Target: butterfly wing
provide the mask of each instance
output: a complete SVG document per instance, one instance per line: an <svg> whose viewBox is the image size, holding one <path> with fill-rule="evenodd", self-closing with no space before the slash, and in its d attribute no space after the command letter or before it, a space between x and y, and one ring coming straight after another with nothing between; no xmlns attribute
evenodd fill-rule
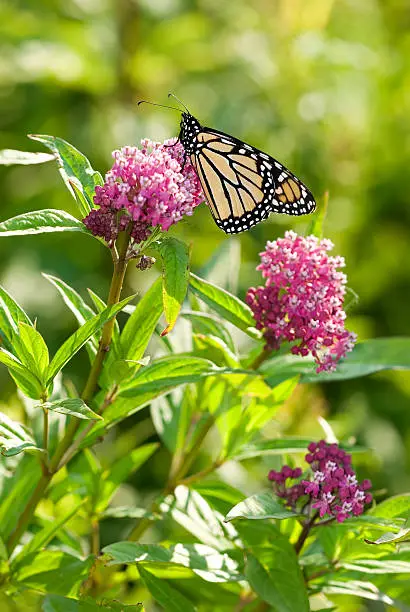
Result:
<svg viewBox="0 0 410 612"><path fill-rule="evenodd" d="M275 159L263 152L225 133L207 128L202 128L196 135L196 146L190 157L201 183L206 198L216 223L221 229L230 234L247 230L269 216L270 212L298 215L311 213L315 208L315 201L312 194L300 180Z"/></svg>

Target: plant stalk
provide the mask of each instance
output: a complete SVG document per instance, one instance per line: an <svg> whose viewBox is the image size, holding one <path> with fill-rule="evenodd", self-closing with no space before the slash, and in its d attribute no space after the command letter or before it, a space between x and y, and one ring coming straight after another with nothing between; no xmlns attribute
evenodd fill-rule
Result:
<svg viewBox="0 0 410 612"><path fill-rule="evenodd" d="M25 531L54 474L64 465L61 460L72 443L81 423L80 419L71 417L64 436L60 442L49 464L47 471L43 470L43 474L18 521L15 529L12 533L7 543L8 551L11 554ZM86 403L90 403L98 386L98 380L102 370L103 363L111 342L115 321L114 317L106 322L103 328L98 350L91 369L81 397ZM107 304L112 305L119 302L128 262L127 253L130 240L130 227L125 231L120 233L116 244L118 255L115 261L113 274ZM48 419L44 421L45 428L43 434L48 436Z"/></svg>

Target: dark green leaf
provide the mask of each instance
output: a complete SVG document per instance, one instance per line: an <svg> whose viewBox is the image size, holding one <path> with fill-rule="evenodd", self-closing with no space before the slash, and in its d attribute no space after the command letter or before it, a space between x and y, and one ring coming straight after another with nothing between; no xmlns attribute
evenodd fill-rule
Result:
<svg viewBox="0 0 410 612"><path fill-rule="evenodd" d="M195 612L196 609L192 603L179 591L166 580L158 578L146 569L144 568L142 564L138 564L138 569L141 577L154 599L168 612Z"/></svg>
<svg viewBox="0 0 410 612"><path fill-rule="evenodd" d="M165 335L173 329L186 295L189 281L189 250L186 244L176 238L167 236L157 242L153 243L152 248L158 251L161 256L162 262L163 285L162 288L164 312L167 326L162 335Z"/></svg>
<svg viewBox="0 0 410 612"><path fill-rule="evenodd" d="M0 151L0 165L12 165L16 164L21 165L27 165L38 164L54 160L55 158L54 156L46 153L41 153L29 152L9 149L5 149Z"/></svg>
<svg viewBox="0 0 410 612"><path fill-rule="evenodd" d="M230 521L237 518L254 520L269 519L278 519L297 518L299 515L286 508L283 503L270 492L256 494L244 500L232 508L227 515L225 520Z"/></svg>
<svg viewBox="0 0 410 612"><path fill-rule="evenodd" d="M163 310L162 291L162 281L159 277L138 303L135 309L127 321L122 332L121 337L122 354L124 358L132 360L138 360L142 358L155 329Z"/></svg>
<svg viewBox="0 0 410 612"><path fill-rule="evenodd" d="M108 307L102 312L90 319L67 339L54 356L50 364L48 372L48 384L52 381L57 374L78 351L96 331L100 329L104 324L122 310L123 307L132 300L134 296L130 296L120 302Z"/></svg>
<svg viewBox="0 0 410 612"><path fill-rule="evenodd" d="M95 186L103 184L103 180L100 174L92 168L90 163L87 158L69 143L60 138L46 135L29 135L32 139L40 142L50 149L55 156L59 167L60 173L69 191L77 201L82 219L86 216L93 207L93 199L95 191Z"/></svg>
<svg viewBox="0 0 410 612"><path fill-rule="evenodd" d="M94 420L103 420L103 418L88 407L86 403L81 398L67 398L48 402L43 404L44 407L55 412L76 417L81 419Z"/></svg>
<svg viewBox="0 0 410 612"><path fill-rule="evenodd" d="M78 600L64 597L59 595L50 594L45 597L42 608L42 612L129 612L142 612L143 608L142 604L125 604L119 601L103 599L99 601L88 597L86 599Z"/></svg>
<svg viewBox="0 0 410 612"><path fill-rule="evenodd" d="M206 281L191 273L190 278L190 287L193 292L213 310L219 314L224 320L228 321L249 335L253 338L260 338L260 333L255 328L255 321L251 309L247 305L234 295L223 289Z"/></svg>
<svg viewBox="0 0 410 612"><path fill-rule="evenodd" d="M84 224L66 212L61 210L45 209L25 213L9 219L0 223L0 237L21 235L68 231L75 231L89 234Z"/></svg>
<svg viewBox="0 0 410 612"><path fill-rule="evenodd" d="M252 554L248 554L246 563L245 576L253 590L265 601L271 605L276 612L309 612L309 604L306 589L295 551L287 539L282 536L272 541L271 548L255 549Z"/></svg>

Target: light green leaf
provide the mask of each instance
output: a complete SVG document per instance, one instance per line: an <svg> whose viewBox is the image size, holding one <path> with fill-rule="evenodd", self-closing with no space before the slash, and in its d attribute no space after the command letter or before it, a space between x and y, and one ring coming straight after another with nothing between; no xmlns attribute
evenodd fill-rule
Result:
<svg viewBox="0 0 410 612"><path fill-rule="evenodd" d="M48 349L42 336L34 327L23 322L19 322L19 336L21 341L18 348L18 355L23 364L41 381L43 385L46 385L46 373L49 363L49 356Z"/></svg>
<svg viewBox="0 0 410 612"><path fill-rule="evenodd" d="M369 515L379 517L390 519L393 519L397 517L401 517L408 518L410 511L410 493L406 493L393 496L378 504L368 512Z"/></svg>
<svg viewBox="0 0 410 612"><path fill-rule="evenodd" d="M47 209L24 213L0 223L0 237L47 233L53 232L72 231L80 232L90 234L84 224L66 212L61 210Z"/></svg>
<svg viewBox="0 0 410 612"><path fill-rule="evenodd" d="M11 567L12 571L28 554L37 552L48 544L58 532L77 512L85 502L83 499L79 504L76 505L60 518L52 520L42 529L35 534L27 544L25 544L14 559Z"/></svg>
<svg viewBox="0 0 410 612"><path fill-rule="evenodd" d="M7 456L13 456L24 451L42 451L42 449L38 448L34 440L25 427L9 418L6 414L0 412L0 450L2 455Z"/></svg>
<svg viewBox="0 0 410 612"><path fill-rule="evenodd" d="M329 201L329 193L327 190L317 203L317 209L315 214L314 214L306 232L305 236L313 235L322 240L323 234L324 226L326 219Z"/></svg>
<svg viewBox="0 0 410 612"><path fill-rule="evenodd" d="M238 563L232 559L225 553L221 553L213 548L202 544L176 544L168 548L157 545L147 545L130 542L118 542L104 548L102 552L110 556L109 565L113 565L127 563L146 562L149 570L149 562L156 563L178 564L191 569L195 573L208 582L227 582L244 580L238 571Z"/></svg>
<svg viewBox="0 0 410 612"><path fill-rule="evenodd" d="M194 334L194 338L195 354L204 357L212 359L217 365L222 365L234 368L241 368L238 357L225 343L221 338L212 335Z"/></svg>
<svg viewBox="0 0 410 612"><path fill-rule="evenodd" d="M59 413L76 417L81 419L94 420L103 420L103 418L88 407L86 403L81 398L66 398L44 403L43 407L49 410Z"/></svg>
<svg viewBox="0 0 410 612"><path fill-rule="evenodd" d="M212 314L194 311L184 310L180 313L182 317L187 319L191 322L193 331L200 334L215 336L221 338L233 353L235 353L235 346L231 337L231 336L225 327L221 319Z"/></svg>
<svg viewBox="0 0 410 612"><path fill-rule="evenodd" d="M119 601L103 599L101 601L97 601L93 598L89 597L79 600L74 599L52 594L48 594L43 601L42 612L129 612L143 612L143 604L125 604Z"/></svg>
<svg viewBox="0 0 410 612"><path fill-rule="evenodd" d="M39 399L42 395L43 391L43 387L38 378L11 353L10 353L4 349L0 348L0 362L7 366L11 375L22 392L29 397L33 399Z"/></svg>
<svg viewBox="0 0 410 612"><path fill-rule="evenodd" d="M130 296L120 302L108 307L103 311L89 320L68 338L58 350L54 356L49 366L48 375L48 384L52 381L57 374L80 349L94 333L102 327L105 323L116 315L127 304L135 297Z"/></svg>
<svg viewBox="0 0 410 612"><path fill-rule="evenodd" d="M144 568L142 564L138 564L138 569L141 577L146 586L155 600L168 612L195 612L196 608L186 597L166 580L158 578L146 569Z"/></svg>
<svg viewBox="0 0 410 612"><path fill-rule="evenodd" d="M347 570L352 571L369 574L392 574L403 573L410 574L410 562L406 561L382 558L383 559L358 559L351 563L345 562L338 563L338 567L342 567Z"/></svg>
<svg viewBox="0 0 410 612"><path fill-rule="evenodd" d="M332 580L321 586L321 591L326 594L345 595L352 595L369 600L382 602L390 606L397 606L399 609L404 611L408 609L381 591L371 582L357 581L359 580L340 581Z"/></svg>
<svg viewBox="0 0 410 612"><path fill-rule="evenodd" d="M397 533L391 532L386 532L376 540L365 539L366 544L379 545L397 543L405 541L410 541L410 527L406 527L401 529Z"/></svg>
<svg viewBox="0 0 410 612"><path fill-rule="evenodd" d="M22 586L31 588L46 593L52 592L56 594L75 597L78 596L82 583L88 578L91 567L94 561L94 557L90 557L83 561L67 553L59 551L46 550L25 555L15 567L13 574L13 580Z"/></svg>
<svg viewBox="0 0 410 612"><path fill-rule="evenodd" d="M57 277L43 273L44 278L45 278L57 288L65 303L74 315L79 324L83 325L86 321L95 316L95 312L87 305L79 294L71 287L66 283ZM98 344L94 341L95 346Z"/></svg>
<svg viewBox="0 0 410 612"><path fill-rule="evenodd" d="M86 216L93 207L93 199L95 191L95 186L103 184L103 180L99 172L95 171L86 157L73 146L67 142L60 138L46 135L31 135L28 137L40 142L50 149L55 156L59 167L60 173L68 189L77 202L82 219Z"/></svg>
<svg viewBox="0 0 410 612"><path fill-rule="evenodd" d="M173 329L186 295L189 281L189 250L186 244L176 238L166 236L159 241L152 244L152 248L158 251L162 260L162 267L163 283L162 288L164 312L167 326L161 335L166 335Z"/></svg>
<svg viewBox="0 0 410 612"><path fill-rule="evenodd" d="M335 372L324 372L317 374L315 370L316 366L311 358L289 355L275 357L264 363L259 369L264 376L267 383L272 386L285 379L298 374L301 375L300 382L304 383L319 382L331 382L337 380L346 380L360 377L385 370L410 370L410 338L404 337L392 337L367 340L357 344L351 353L338 364Z"/></svg>
<svg viewBox="0 0 410 612"><path fill-rule="evenodd" d="M190 287L194 294L204 302L224 319L243 331L253 338L259 339L262 335L255 328L255 321L251 309L247 305L234 295L223 289L206 281L191 273L190 278Z"/></svg>
<svg viewBox="0 0 410 612"><path fill-rule="evenodd" d="M18 333L18 326L19 322L23 322L29 325L33 325L28 316L21 307L3 287L0 287L0 328L8 339L9 341L13 340L14 335Z"/></svg>
<svg viewBox="0 0 410 612"><path fill-rule="evenodd" d="M271 605L276 612L309 612L309 604L306 589L295 551L286 538L279 537L273 541L270 549L255 549L252 554L247 554L245 576L253 590L265 601Z"/></svg>
<svg viewBox="0 0 410 612"><path fill-rule="evenodd" d="M212 249L212 254L205 264L200 269L200 277L216 285L225 289L234 294L237 294L239 276L241 264L241 243L238 237L230 236L230 239L222 241L215 249Z"/></svg>
<svg viewBox="0 0 410 612"><path fill-rule="evenodd" d="M169 394L165 397L159 397L151 402L151 415L154 426L161 439L169 450L173 453L182 448L190 425L192 413L192 405L189 399L190 388L186 386L182 393L178 388L171 394Z"/></svg>
<svg viewBox="0 0 410 612"><path fill-rule="evenodd" d="M312 438L298 438L288 437L282 439L262 440L247 444L243 446L234 454L234 458L239 461L250 458L262 456L270 456L301 453L304 454L307 452L307 446L312 442ZM341 448L351 453L360 453L369 451L364 447L353 447L346 445L340 444Z"/></svg>
<svg viewBox="0 0 410 612"><path fill-rule="evenodd" d="M256 494L246 499L233 507L226 516L225 521L229 521L240 518L253 520L270 519L281 519L296 518L301 515L289 510L270 492Z"/></svg>
<svg viewBox="0 0 410 612"><path fill-rule="evenodd" d="M102 519L107 518L114 518L118 519L120 518L135 519L146 518L152 521L156 520L161 518L159 514L155 514L148 511L146 509L133 506L114 506L108 508L101 513L100 516Z"/></svg>
<svg viewBox="0 0 410 612"><path fill-rule="evenodd" d="M54 156L49 154L38 152L29 152L10 149L5 149L0 151L0 165L28 165L39 164L50 161L54 160L56 158Z"/></svg>
<svg viewBox="0 0 410 612"><path fill-rule="evenodd" d="M121 337L122 354L125 359L138 360L142 358L155 329L163 310L162 289L162 281L159 277L153 284L138 303L135 309L127 321L122 332Z"/></svg>

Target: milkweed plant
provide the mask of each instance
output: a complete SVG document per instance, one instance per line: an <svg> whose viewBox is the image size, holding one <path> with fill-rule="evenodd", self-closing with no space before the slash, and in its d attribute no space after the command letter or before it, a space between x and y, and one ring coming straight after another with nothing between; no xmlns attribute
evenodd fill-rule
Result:
<svg viewBox="0 0 410 612"><path fill-rule="evenodd" d="M127 146L113 153L114 162L104 179L78 150L64 140L50 136L31 136L49 149L51 153L2 152L2 164L56 162L65 184L77 203L77 218L60 209L36 210L0 222L0 238L15 236L47 232L81 232L86 240L98 240L112 258L112 277L108 295L101 295L98 286L83 297L61 277L44 275L76 318L77 326L52 357L34 321L4 288L0 288L0 360L14 381L24 417L20 423L0 413L1 479L0 509L1 609L86 612L105 610L275 612L322 610L358 610L366 600L399 610L410 609L410 496L374 491L369 480L360 476L361 457L378 451L358 446L353 439L337 440L330 424L322 419L315 439L285 436L279 417L298 385L341 381L408 364L401 361L410 342L407 338L359 341L346 322L346 278L343 258L334 254L331 241L322 237L324 207L318 210L305 237L290 231L261 247L261 257L244 300L190 270L190 247L172 235L173 225L192 214L204 199L197 176L179 143L142 141L139 147ZM140 506L120 504L122 488L131 476L154 458L161 447L166 460L167 477L151 499L142 496ZM125 451L108 456L103 441L127 436L127 419L143 410L155 428L154 441L119 445ZM123 295L123 283L129 263L154 280L142 296ZM90 360L81 389L70 379L70 364L84 348ZM246 468L265 477L247 478L251 491L233 487L230 473ZM100 525L110 520L109 542L100 543ZM177 350L179 335L184 337L185 353Z"/></svg>

